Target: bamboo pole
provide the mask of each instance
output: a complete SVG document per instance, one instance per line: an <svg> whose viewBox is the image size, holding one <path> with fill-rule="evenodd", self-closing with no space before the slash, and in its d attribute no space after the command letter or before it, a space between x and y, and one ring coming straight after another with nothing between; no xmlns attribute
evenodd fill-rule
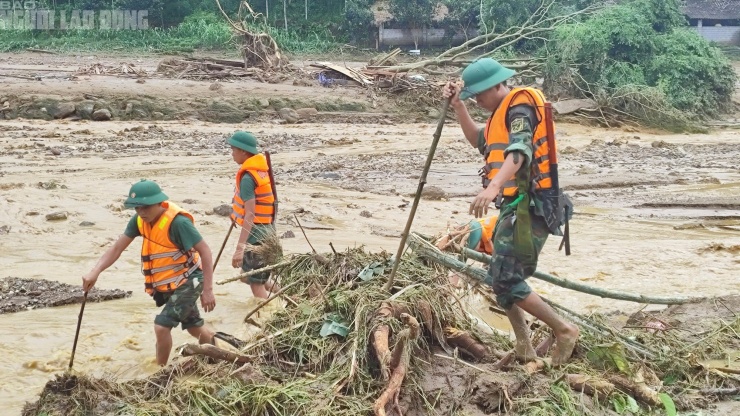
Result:
<svg viewBox="0 0 740 416"><path fill-rule="evenodd" d="M242 273L237 276L216 282L216 284L221 285L255 275L265 272L284 267L293 263L294 260L290 259L273 265L268 266L258 269Z"/></svg>
<svg viewBox="0 0 740 416"><path fill-rule="evenodd" d="M486 271L478 267L469 265L441 252L435 247L417 235L410 235L409 244L414 251L439 264L460 272L473 279L483 282L488 278ZM658 354L643 345L617 333L612 329L599 324L588 318L547 299L542 297L543 300L555 308L571 316L579 324L590 331L600 335L614 337L626 347L648 358L656 358Z"/></svg>
<svg viewBox="0 0 740 416"><path fill-rule="evenodd" d="M416 194L410 210L409 214L394 261L391 273L388 280L384 286L384 290L390 291L393 286L394 279L404 250L406 241L409 236L410 230L419 202L435 152L439 141L446 117L451 99L447 98L443 104L437 124L436 130L433 136L433 140L430 146L427 158L420 177Z"/></svg>
<svg viewBox="0 0 740 416"><path fill-rule="evenodd" d="M607 289L600 288L571 280L561 278L539 271L535 271L533 277L561 287L605 298L636 302L638 303L659 304L671 305L676 304L694 303L704 300L704 298L664 297L647 296L640 294L634 294ZM489 265L492 256L467 248L463 248L462 253L469 258Z"/></svg>

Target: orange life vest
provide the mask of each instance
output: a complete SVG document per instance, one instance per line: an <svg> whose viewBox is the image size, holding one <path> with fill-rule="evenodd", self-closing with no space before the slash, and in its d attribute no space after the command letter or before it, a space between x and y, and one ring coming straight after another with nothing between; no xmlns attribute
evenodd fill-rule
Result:
<svg viewBox="0 0 740 416"><path fill-rule="evenodd" d="M493 254L493 245L492 241L496 223L498 219L498 215L494 215L489 218L482 218L477 220L481 226L482 234L480 243L482 247L484 253L491 255Z"/></svg>
<svg viewBox="0 0 740 416"><path fill-rule="evenodd" d="M245 206L245 202L240 196L240 187L243 176L247 173L251 175L256 184L255 191L255 211L254 224L270 224L274 222L274 206L275 200L272 186L269 175L269 169L266 158L263 154L257 154L247 159L241 166L236 175L236 185L235 192L232 202L232 212L231 217L239 226L243 225L246 211Z"/></svg>
<svg viewBox="0 0 740 416"><path fill-rule="evenodd" d="M141 250L142 272L145 277L145 291L152 296L155 291L162 292L171 292L184 283L193 272L201 268L201 262L199 254L193 249L186 251L180 249L169 239L169 230L173 221L177 215L182 215L194 222L192 215L173 203L166 201L161 204L167 209L160 217L154 226L137 217L137 223L139 231L144 239Z"/></svg>
<svg viewBox="0 0 740 416"><path fill-rule="evenodd" d="M532 173L531 177L536 189L548 189L552 187L548 154L548 147L544 107L545 99L541 91L533 88L513 88L488 120L485 130L486 147L484 153L484 157L486 164L482 169L483 187L487 187L503 165L504 161L504 151L509 145L509 131L507 127L508 110L515 105L527 104L534 108L539 122L534 126L533 143L533 159L531 165ZM503 196L517 196L517 188L514 175L503 186Z"/></svg>

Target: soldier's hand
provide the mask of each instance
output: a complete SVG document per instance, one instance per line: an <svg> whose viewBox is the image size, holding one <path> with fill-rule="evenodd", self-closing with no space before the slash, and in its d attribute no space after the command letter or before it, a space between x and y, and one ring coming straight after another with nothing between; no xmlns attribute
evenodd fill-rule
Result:
<svg viewBox="0 0 740 416"><path fill-rule="evenodd" d="M215 309L216 304L215 297L213 293L212 289L204 289L201 295L201 304L205 312L209 312Z"/></svg>
<svg viewBox="0 0 740 416"><path fill-rule="evenodd" d="M464 106L464 103L460 100L459 95L462 88L462 84L461 81L450 81L443 87L442 94L443 99L450 98L450 104L456 111L460 106Z"/></svg>
<svg viewBox="0 0 740 416"><path fill-rule="evenodd" d="M475 216L476 218L480 218L486 215L490 204L492 203L499 193L499 189L496 187L490 186L492 187L488 187L479 193L473 201L470 206L469 213Z"/></svg>
<svg viewBox="0 0 740 416"><path fill-rule="evenodd" d="M243 250L239 249L239 247L237 247L237 249L232 257L232 267L234 268L238 268L242 266L244 253L243 254Z"/></svg>
<svg viewBox="0 0 740 416"><path fill-rule="evenodd" d="M83 283L82 284L83 291L86 292L90 291L94 286L99 276L99 274L91 271L83 276L82 279Z"/></svg>

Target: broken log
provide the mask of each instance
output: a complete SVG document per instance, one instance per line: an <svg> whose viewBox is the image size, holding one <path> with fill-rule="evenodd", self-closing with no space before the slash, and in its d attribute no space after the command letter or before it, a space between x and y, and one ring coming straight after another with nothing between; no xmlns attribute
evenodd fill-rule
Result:
<svg viewBox="0 0 740 416"><path fill-rule="evenodd" d="M415 340L420 334L420 327L418 321L412 316L406 313L401 313L401 320L408 326L399 332L397 344L392 354L393 356L392 362L396 364L392 371L387 387L383 392L376 400L373 406L373 411L376 416L386 416L385 407L392 398L394 403L398 408L398 397L400 392L400 388L407 372L410 360L410 354L409 350L411 342Z"/></svg>
<svg viewBox="0 0 740 416"><path fill-rule="evenodd" d="M479 342L467 332L452 327L448 327L444 329L445 336L445 340L451 347L456 348L465 355L472 358L476 361L480 361L489 355L490 352L488 348Z"/></svg>
<svg viewBox="0 0 740 416"><path fill-rule="evenodd" d="M583 374L567 374L562 377L574 391L586 394L593 397L596 397L600 400L604 400L614 391L615 387L612 383Z"/></svg>
<svg viewBox="0 0 740 416"><path fill-rule="evenodd" d="M242 364L251 362L256 358L252 356L243 355L222 349L210 344L194 344L190 343L180 346L179 353L184 356L203 355L218 360L229 362L234 362Z"/></svg>
<svg viewBox="0 0 740 416"><path fill-rule="evenodd" d="M662 406L662 402L658 396L657 392L656 392L646 385L641 383L642 384L635 383L622 376L611 375L608 380L616 386L620 390L630 395L639 401L652 406Z"/></svg>

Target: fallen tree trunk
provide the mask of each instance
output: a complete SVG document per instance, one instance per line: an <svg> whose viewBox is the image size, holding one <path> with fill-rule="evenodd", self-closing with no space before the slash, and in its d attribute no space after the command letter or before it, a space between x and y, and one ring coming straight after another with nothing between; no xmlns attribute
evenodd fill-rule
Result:
<svg viewBox="0 0 740 416"><path fill-rule="evenodd" d="M554 30L559 26L572 20L579 15L594 12L604 5L595 5L567 14L555 16L550 16L550 9L555 4L555 0L550 0L542 3L538 9L520 26L514 26L501 33L485 33L468 40L461 45L449 49L433 58L410 63L382 68L390 72L404 72L419 70L430 73L441 73L427 69L433 66L463 66L471 62L470 56L476 56L483 52L485 56L492 56L502 50L523 40L536 38L543 39L543 35ZM508 68L517 69L521 76L523 69L532 69L533 65L541 66L542 64L533 60L521 60L518 65L507 64Z"/></svg>
<svg viewBox="0 0 740 416"><path fill-rule="evenodd" d="M532 277L536 278L561 287L605 298L636 302L638 303L661 304L671 305L674 304L682 304L700 302L706 298L665 297L657 297L623 292L600 288L567 279L560 278L540 271L535 271ZM462 253L469 258L486 264L490 264L491 256L467 248L463 248Z"/></svg>

